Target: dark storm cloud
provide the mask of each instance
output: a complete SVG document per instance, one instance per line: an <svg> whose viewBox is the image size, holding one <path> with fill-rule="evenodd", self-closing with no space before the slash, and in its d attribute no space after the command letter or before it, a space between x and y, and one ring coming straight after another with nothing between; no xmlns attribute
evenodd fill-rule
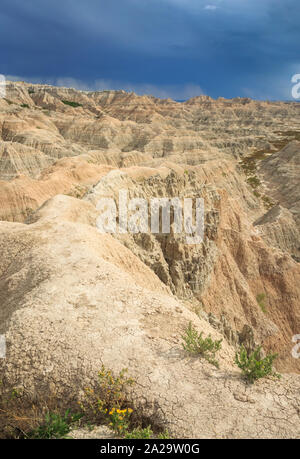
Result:
<svg viewBox="0 0 300 459"><path fill-rule="evenodd" d="M51 82L70 76L77 80L76 84L88 87L123 87L181 98L197 94L201 89L215 97L221 95L228 97L242 95L264 98L288 98L290 93L290 80L293 73L300 73L300 4L297 0L95 0L1 0L0 19L1 61L0 73Z"/></svg>

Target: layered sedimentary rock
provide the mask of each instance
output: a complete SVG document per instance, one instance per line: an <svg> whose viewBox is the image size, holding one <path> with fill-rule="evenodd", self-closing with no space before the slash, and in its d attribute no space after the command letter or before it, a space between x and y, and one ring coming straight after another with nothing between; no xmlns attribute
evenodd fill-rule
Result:
<svg viewBox="0 0 300 459"><path fill-rule="evenodd" d="M294 140L281 150L278 152L273 154L263 161L259 170L260 174L266 182L266 186L271 197L290 211L299 225L300 219L300 141Z"/></svg>
<svg viewBox="0 0 300 459"><path fill-rule="evenodd" d="M126 366L139 382L139 389L131 398L135 404L145 402L147 415L160 420L174 435L200 437L299 436L299 359L292 357L293 337L300 333L300 216L299 163L300 103L260 102L249 99L216 100L203 96L181 103L119 91L88 92L24 83L8 83L6 99L0 99L0 318L0 332L6 336L8 353L1 365L3 376L11 387L22 383L33 391L64 390L70 398L74 389L92 383L101 362L116 371ZM119 192L126 190L128 198L144 198L149 204L153 198L203 198L205 205L205 230L203 244L188 244L185 233L176 233L172 224L169 233L99 234L96 225L100 198L112 198L119 207ZM262 344L265 352L278 352L277 369L291 374L279 382L264 381L253 387L246 387L233 363L234 354L241 343L250 349ZM189 360L182 352L180 336L190 320L204 334L223 339L219 371L201 360ZM204 407L199 417L199 406Z"/></svg>

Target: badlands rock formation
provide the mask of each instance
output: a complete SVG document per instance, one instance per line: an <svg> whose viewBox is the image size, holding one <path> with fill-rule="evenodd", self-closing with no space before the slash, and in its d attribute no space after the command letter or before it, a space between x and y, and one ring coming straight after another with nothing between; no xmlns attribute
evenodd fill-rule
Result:
<svg viewBox="0 0 300 459"><path fill-rule="evenodd" d="M7 387L24 387L35 397L51 391L69 401L79 396L83 386L93 385L102 363L116 372L126 367L137 382L129 399L147 418L168 429L172 435L198 438L299 437L300 390L299 359L292 357L293 336L300 333L300 260L299 209L300 104L259 102L248 99L216 100L202 96L183 103L118 91L91 92L22 83L8 83L6 99L0 99L0 330L7 340L7 357L0 361L1 378ZM113 198L118 206L119 190L127 190L128 198L180 197L205 198L205 236L203 244L189 245L184 234L153 234L100 234L96 227L98 200L104 197ZM264 380L247 387L233 363L236 348L243 343L250 349L261 343L265 352L278 352L277 368L285 374L280 381ZM200 359L187 358L182 349L180 336L190 320L204 334L223 339L219 370Z"/></svg>

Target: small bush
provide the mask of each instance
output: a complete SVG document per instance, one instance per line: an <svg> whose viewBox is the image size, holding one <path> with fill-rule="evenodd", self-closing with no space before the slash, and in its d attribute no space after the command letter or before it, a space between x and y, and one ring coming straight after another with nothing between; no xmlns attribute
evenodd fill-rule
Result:
<svg viewBox="0 0 300 459"><path fill-rule="evenodd" d="M278 355L276 354L270 354L263 358L261 356L261 346L255 349L255 351L248 355L246 349L242 345L238 353L236 353L235 362L237 366L241 369L243 374L250 383L254 383L258 379L270 376L277 378L281 378L281 375L273 371L272 367L274 361Z"/></svg>
<svg viewBox="0 0 300 459"><path fill-rule="evenodd" d="M21 107L24 108L28 108L29 109L30 108L28 104L21 104Z"/></svg>
<svg viewBox="0 0 300 459"><path fill-rule="evenodd" d="M152 428L157 432L161 429L151 425L145 428L142 413L133 410L128 402L126 393L128 388L135 383L134 379L126 377L127 369L123 369L118 375L113 376L111 371L102 366L101 370L98 374L99 378L98 383L95 388L85 388L85 398L79 404L84 415L84 421L97 425L106 424L115 432L123 438L150 438L154 436ZM160 432L157 438L169 438L168 432Z"/></svg>
<svg viewBox="0 0 300 459"><path fill-rule="evenodd" d="M66 438L67 434L69 433L76 423L78 423L82 416L82 414L71 414L68 409L62 417L60 414L52 413L48 413L46 414L44 423L34 430L28 434L27 438L34 439L57 439Z"/></svg>
<svg viewBox="0 0 300 459"><path fill-rule="evenodd" d="M222 339L218 341L213 341L210 335L206 338L202 338L203 332L198 333L190 321L188 328L184 331L186 332L182 336L184 343L182 344L185 351L192 355L197 356L197 355L202 357L215 366L219 368L219 362L215 359L215 355L221 348Z"/></svg>
<svg viewBox="0 0 300 459"><path fill-rule="evenodd" d="M80 407L87 417L90 417L92 421L100 424L104 422L111 425L115 430L119 432L119 425L128 424L128 419L132 411L126 406L127 404L125 389L135 383L134 380L126 377L127 370L125 369L120 372L118 376L114 377L109 369L108 370L103 366L98 374L98 383L95 389L91 388L85 388L85 399L80 403Z"/></svg>
<svg viewBox="0 0 300 459"><path fill-rule="evenodd" d="M82 104L79 103L66 100L62 100L62 102L66 105L73 107L73 108L82 107Z"/></svg>

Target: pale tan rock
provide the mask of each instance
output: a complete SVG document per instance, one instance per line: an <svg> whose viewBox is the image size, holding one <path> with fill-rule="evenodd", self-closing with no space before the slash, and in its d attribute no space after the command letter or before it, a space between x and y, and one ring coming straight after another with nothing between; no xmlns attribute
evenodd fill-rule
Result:
<svg viewBox="0 0 300 459"><path fill-rule="evenodd" d="M48 157L42 152L17 142L2 142L0 145L0 180L10 180L20 174L26 175L34 178L38 177L41 171L49 166L54 160Z"/></svg>
<svg viewBox="0 0 300 459"><path fill-rule="evenodd" d="M278 205L273 207L264 215L261 218L254 222L254 224L265 241L270 245L291 253L294 258L300 260L300 248L299 244L300 238L299 228L293 215L287 208Z"/></svg>
<svg viewBox="0 0 300 459"><path fill-rule="evenodd" d="M299 228L300 216L300 142L298 141L291 142L284 148L263 161L259 171L263 178L266 182L270 195L283 206L287 208L292 214L297 222Z"/></svg>
<svg viewBox="0 0 300 459"><path fill-rule="evenodd" d="M103 440L110 439L121 439L114 432L107 427L105 426L98 426L91 429L83 428L77 429L72 431L68 434L68 438L75 439L105 439Z"/></svg>

